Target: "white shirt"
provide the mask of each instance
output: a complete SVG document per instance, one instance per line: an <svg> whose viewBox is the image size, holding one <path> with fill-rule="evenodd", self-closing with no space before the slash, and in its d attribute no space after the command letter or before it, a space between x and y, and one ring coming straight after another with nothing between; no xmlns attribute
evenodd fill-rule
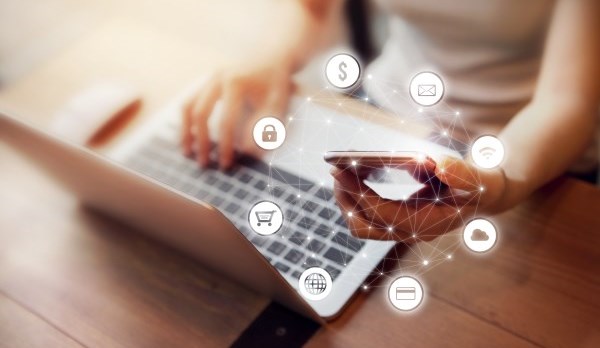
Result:
<svg viewBox="0 0 600 348"><path fill-rule="evenodd" d="M408 85L412 76L421 71L429 70L435 72L442 77L445 87L443 102L426 110L449 124L455 111L459 111L472 137L486 132L497 133L533 96L542 57L543 46L554 3L549 0L377 0L386 12L390 14L389 37L380 56L370 66L366 72L373 77L364 83L368 96L384 107L399 113L413 112L417 108L408 95ZM592 152L578 167L589 169L597 160Z"/></svg>

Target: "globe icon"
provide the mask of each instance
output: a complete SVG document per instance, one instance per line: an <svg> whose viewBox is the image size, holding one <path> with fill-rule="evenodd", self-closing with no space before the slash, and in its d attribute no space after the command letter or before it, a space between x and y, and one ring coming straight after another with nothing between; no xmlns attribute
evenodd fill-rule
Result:
<svg viewBox="0 0 600 348"><path fill-rule="evenodd" d="M326 290L327 282L324 276L318 273L311 273L305 278L304 285L307 292L312 295L317 295L322 293Z"/></svg>

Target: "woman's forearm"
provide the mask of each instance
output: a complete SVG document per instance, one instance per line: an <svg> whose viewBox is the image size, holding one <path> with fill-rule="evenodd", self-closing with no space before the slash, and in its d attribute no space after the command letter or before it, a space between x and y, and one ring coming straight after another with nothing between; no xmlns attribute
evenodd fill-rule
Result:
<svg viewBox="0 0 600 348"><path fill-rule="evenodd" d="M500 136L506 148L506 154L503 166L507 179L507 191L505 195L503 205L511 206L521 201L539 187L566 171L582 154L591 144L595 132L597 128L598 108L573 100L565 100L566 98L557 97L552 99L534 101L520 112L505 128Z"/></svg>

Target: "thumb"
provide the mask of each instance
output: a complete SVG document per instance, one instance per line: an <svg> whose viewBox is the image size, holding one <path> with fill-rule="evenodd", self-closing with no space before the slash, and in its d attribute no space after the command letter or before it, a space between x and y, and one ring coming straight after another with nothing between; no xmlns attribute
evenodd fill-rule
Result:
<svg viewBox="0 0 600 348"><path fill-rule="evenodd" d="M439 161L437 163L435 171L436 176L445 184L452 188L467 191L475 191L480 189L484 181L482 177L486 173L482 173L470 163L458 158L448 156L443 158Z"/></svg>
<svg viewBox="0 0 600 348"><path fill-rule="evenodd" d="M464 160L452 157L446 157L438 162L435 172L437 177L451 188L465 191L471 193L483 194L480 197L480 203L488 203L493 202L501 196L505 188L505 178L501 169L495 169L485 170L479 169L471 163Z"/></svg>

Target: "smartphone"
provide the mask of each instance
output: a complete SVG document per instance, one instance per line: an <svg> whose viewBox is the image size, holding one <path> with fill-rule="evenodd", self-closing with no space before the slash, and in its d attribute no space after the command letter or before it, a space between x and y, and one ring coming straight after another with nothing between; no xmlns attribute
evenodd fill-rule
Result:
<svg viewBox="0 0 600 348"><path fill-rule="evenodd" d="M423 153L411 151L327 151L324 156L324 160L328 163L342 169L352 167L356 167L362 169L377 169L383 167L405 169L423 169L428 172L434 174L437 163L430 157Z"/></svg>

